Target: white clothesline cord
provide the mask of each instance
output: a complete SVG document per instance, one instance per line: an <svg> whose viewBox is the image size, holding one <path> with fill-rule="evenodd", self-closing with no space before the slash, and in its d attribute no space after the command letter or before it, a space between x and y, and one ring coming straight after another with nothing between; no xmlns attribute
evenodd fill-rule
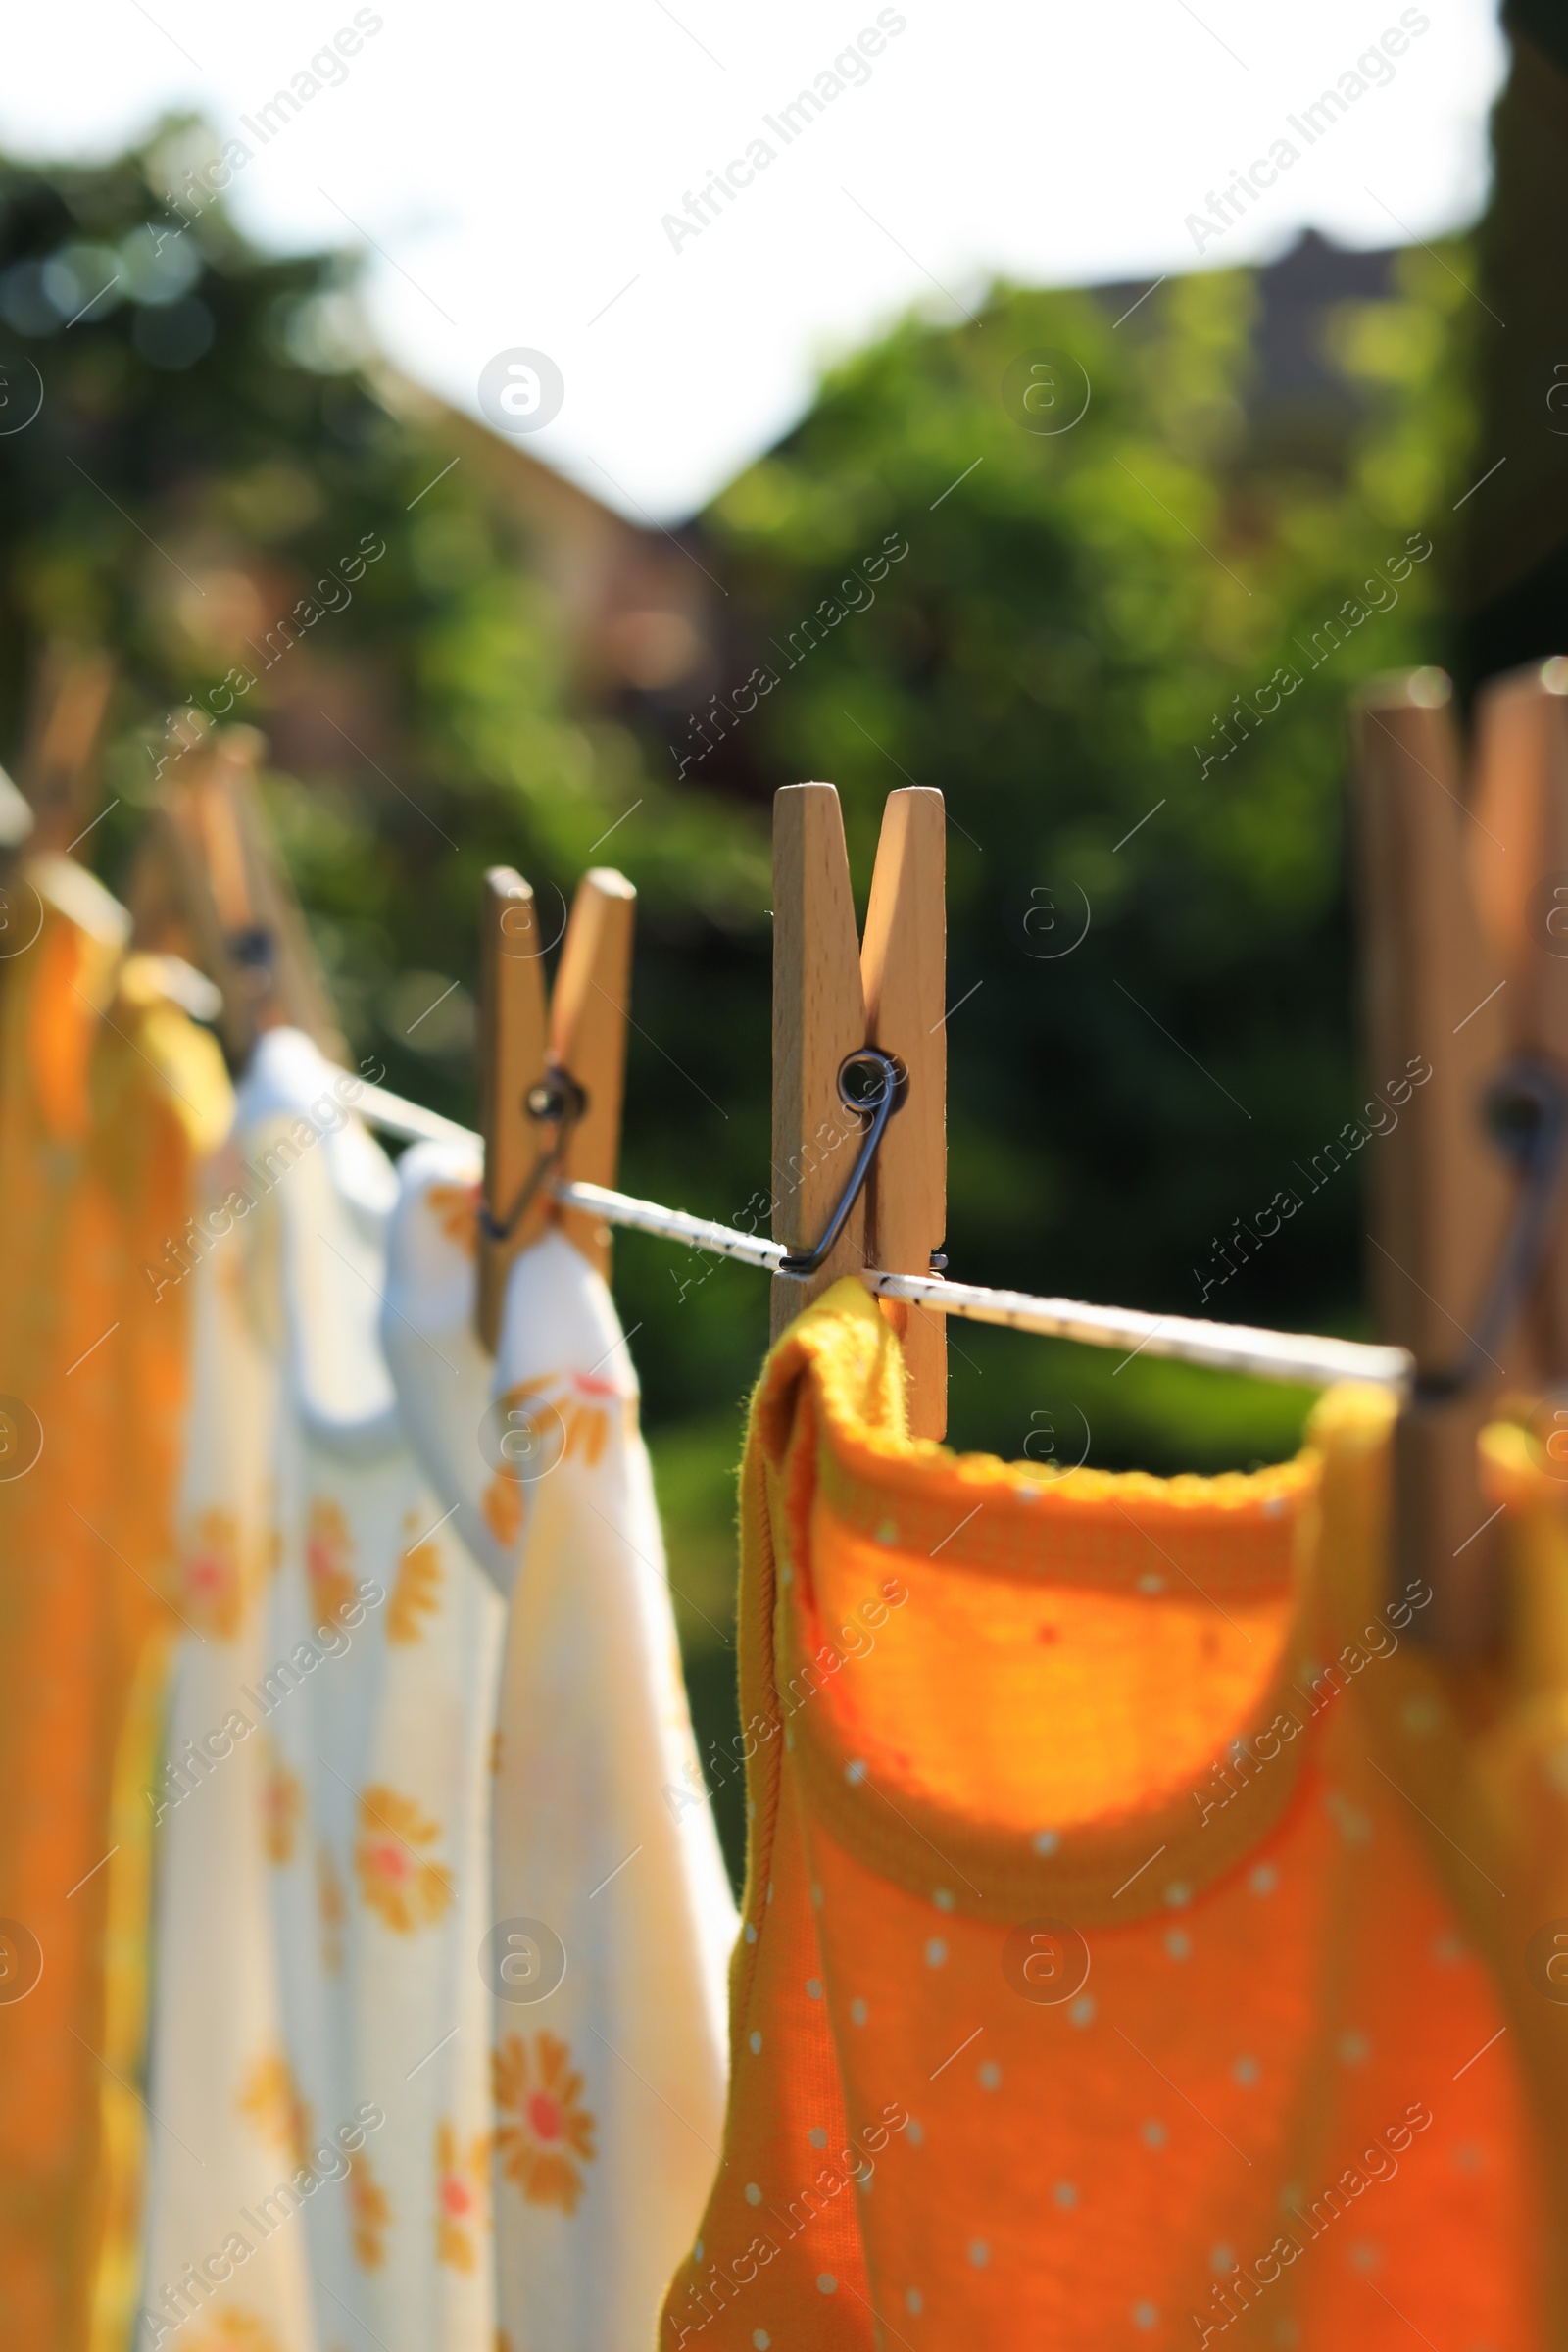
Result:
<svg viewBox="0 0 1568 2352"><path fill-rule="evenodd" d="M941 1312L1037 1334L1142 1353L1312 1386L1352 1378L1398 1390L1413 1378L1413 1359L1404 1348L1109 1307L950 1282L944 1278L862 1269L860 1278L871 1291ZM560 1204L601 1216L604 1221L777 1272L786 1245L595 1185L562 1180L552 1188ZM482 1139L459 1124L365 1081L354 1106L370 1124L407 1141L431 1140L460 1144L481 1154Z"/></svg>
<svg viewBox="0 0 1568 2352"><path fill-rule="evenodd" d="M1404 1348L1174 1316L1165 1316L947 1282L937 1278L866 1270L861 1278L872 1291L976 1320L1103 1347L1128 1346L1132 1354L1149 1353L1283 1381L1321 1385L1350 1379L1400 1389L1413 1378L1414 1360Z"/></svg>
<svg viewBox="0 0 1568 2352"><path fill-rule="evenodd" d="M1352 1378L1397 1389L1412 1379L1413 1359L1403 1348L1102 1306L950 1282L943 1278L862 1269L860 1278L871 1291L942 1312L1034 1333L1249 1373L1260 1377L1317 1385ZM555 1187L556 1198L564 1204L600 1215L608 1222L658 1235L776 1271L786 1246L590 1184L563 1182Z"/></svg>
<svg viewBox="0 0 1568 2352"><path fill-rule="evenodd" d="M665 1238L776 1272L788 1247L763 1235L749 1234L592 1184L563 1181L553 1188L560 1204L602 1216L607 1222Z"/></svg>
<svg viewBox="0 0 1568 2352"><path fill-rule="evenodd" d="M350 1099L352 1108L368 1124L405 1142L435 1141L465 1146L482 1154L482 1138L456 1122L371 1083L356 1077L351 1082L363 1091Z"/></svg>

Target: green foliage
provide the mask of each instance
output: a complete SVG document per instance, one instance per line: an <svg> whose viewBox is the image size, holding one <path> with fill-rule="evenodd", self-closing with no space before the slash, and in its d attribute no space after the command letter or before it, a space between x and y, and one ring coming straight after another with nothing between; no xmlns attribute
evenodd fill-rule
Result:
<svg viewBox="0 0 1568 2352"><path fill-rule="evenodd" d="M997 289L976 323L954 332L908 320L834 372L803 425L721 495L708 519L755 659L778 674L725 750L768 786L812 774L839 784L858 889L866 888L884 795L908 779L942 788L949 806L950 1259L965 1277L1196 1312L1212 1277L1206 1312L1343 1327L1358 1318L1359 1174L1348 1172L1314 1192L1299 1169L1357 1106L1342 813L1346 703L1361 677L1441 652L1434 561L1406 562L1401 583L1362 588L1424 537L1465 428L1455 314L1465 295L1440 256L1403 258L1394 300L1347 307L1330 321L1333 359L1361 407L1330 469L1312 452L1258 448L1245 404L1253 369L1255 277L1240 270L1170 282L1118 330L1092 296ZM1093 388L1082 421L1053 437L1022 430L1000 396L1008 364L1040 348L1070 355ZM1302 1200L1276 1234L1220 1256L1215 1247L1289 1187ZM867 601L865 561L890 535L908 546Z"/></svg>
<svg viewBox="0 0 1568 2352"><path fill-rule="evenodd" d="M1176 1310L1346 1329L1359 1324L1360 1164L1319 1182L1311 1162L1358 1105L1342 805L1346 701L1368 672L1442 656L1436 560L1421 561L1376 612L1363 586L1446 510L1467 428L1463 249L1404 257L1393 300L1346 307L1330 323L1333 361L1360 400L1360 423L1333 441L1257 430L1247 401L1255 370L1256 278L1241 270L1169 282L1118 327L1090 296L997 288L976 323L954 332L910 318L833 372L800 428L727 488L701 522L704 562L726 585L731 688L754 667L772 682L752 710L685 724L686 782L672 781L651 725L575 706L560 624L523 528L442 434L375 390L341 258L263 259L212 201L185 224L165 199L204 151L188 122L102 168L0 167L0 349L7 405L40 372L37 421L0 438L0 726L17 742L29 669L44 639L105 642L119 657L106 816L81 853L120 885L178 708L254 720L273 742L272 811L355 1050L383 1055L392 1085L472 1122L474 911L483 867L513 861L537 884L550 921L605 834L641 894L622 1178L632 1189L752 1226L766 1220L769 1021L765 792L807 776L839 784L862 908L885 794L906 780L942 787L950 811L951 1264L962 1277ZM616 1292L640 1361L701 1744L733 1729L732 1500L742 1399L766 1345L766 1284L630 1234L616 1242ZM1208 1469L1287 1454L1299 1440L1304 1394L955 1325L954 1442L1037 1457ZM1053 437L1023 430L1000 396L1008 366L1041 348L1070 356L1093 392L1082 420ZM733 1785L716 1800L733 1860L743 1832ZM1258 1212L1285 1195L1299 1203L1260 1235Z"/></svg>
<svg viewBox="0 0 1568 2352"><path fill-rule="evenodd" d="M692 932L725 934L766 905L765 844L756 820L700 792L673 793L647 774L631 731L573 710L561 624L522 523L470 463L454 465L450 433L376 388L342 257L262 258L236 234L220 198L178 211L168 198L211 151L199 124L167 122L137 154L95 168L0 166L0 339L12 404L40 376L44 401L35 422L0 440L0 721L9 744L20 740L28 677L43 640L107 643L120 662L108 763L113 809L82 853L120 886L162 762L179 757L181 711L257 724L272 742L271 808L353 1046L384 1056L392 1084L472 1121L475 911L483 867L511 861L529 874L552 916L616 819L615 850L639 882L649 953ZM418 1018L455 979L459 988L426 1022Z"/></svg>
<svg viewBox="0 0 1568 2352"><path fill-rule="evenodd" d="M1226 1314L1346 1328L1358 1322L1359 1168L1317 1183L1311 1161L1357 1106L1342 807L1346 701L1366 672L1442 654L1434 560L1389 589L1361 589L1439 511L1466 428L1462 249L1405 257L1392 300L1347 307L1331 320L1332 359L1361 407L1333 448L1255 428L1256 277L1239 270L1169 282L1117 328L1092 296L996 289L976 322L956 331L911 317L833 372L800 428L726 489L701 522L703 562L725 582L729 686L756 664L774 682L675 783L651 727L574 703L561 622L522 526L432 420L384 398L363 361L347 264L332 255L268 261L244 245L216 200L183 225L165 200L204 134L177 122L134 155L95 169L0 166L0 332L43 376L38 421L0 442L0 716L17 741L27 667L45 637L103 639L120 655L109 787L120 803L83 853L120 883L174 708L254 719L273 741L272 808L356 1050L384 1054L392 1084L472 1120L473 906L486 863L517 862L556 911L604 834L641 893L623 1177L631 1187L743 1223L764 1220L768 1139L767 789L811 774L839 783L862 905L884 794L912 777L949 798L952 1265L965 1276L1187 1311ZM733 1416L765 1343L765 1285L631 1236L617 1244L617 1291L648 1366L653 1422ZM1144 1446L1168 1462L1232 1458L1293 1443L1293 1415L1180 1383L1153 1419L1097 1368L1081 1381L1105 1459ZM967 1443L1022 1444L1045 1371L959 1330L954 1416ZM1000 395L1008 365L1042 348L1071 355L1093 391L1082 420L1053 437L1024 431ZM273 624L305 600L318 616L278 651ZM324 586L373 546L345 605ZM1301 1205L1261 1236L1257 1212L1284 1195Z"/></svg>

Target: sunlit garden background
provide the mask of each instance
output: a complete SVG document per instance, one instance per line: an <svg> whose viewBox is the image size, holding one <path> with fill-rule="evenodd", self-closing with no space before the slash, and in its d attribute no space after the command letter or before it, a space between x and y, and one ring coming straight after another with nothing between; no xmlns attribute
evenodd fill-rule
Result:
<svg viewBox="0 0 1568 2352"><path fill-rule="evenodd" d="M1342 1333L1364 1332L1360 1147L1324 1158L1381 1076L1358 1068L1344 813L1347 701L1368 673L1450 655L1447 520L1475 452L1473 253L1465 243L1353 256L1308 236L1275 264L1073 293L997 284L958 327L912 315L831 369L800 426L673 533L632 523L394 374L371 349L344 256L264 260L211 202L175 236L165 194L209 149L199 122L168 122L145 149L94 170L0 166L0 320L48 386L36 425L0 441L0 758L24 760L29 690L50 648L105 646L117 659L95 829L75 853L121 889L174 712L194 709L266 735L266 795L353 1051L384 1060L389 1086L474 1124L475 898L487 864L518 865L554 914L587 863L617 863L640 892L622 1183L708 1215L755 1221L768 1174L769 794L807 776L838 784L862 893L886 792L906 780L942 788L949 809L950 1266L973 1281ZM766 1340L765 1283L625 1233L615 1240L615 1288L639 1364L691 1682L705 1745L731 1708L732 1479L745 1393ZM960 1326L952 1333L952 1442L1016 1455L1203 1470L1281 1457L1298 1442L1306 1394ZM1043 350L1091 395L1070 430L1029 431L1002 387L1018 356Z"/></svg>

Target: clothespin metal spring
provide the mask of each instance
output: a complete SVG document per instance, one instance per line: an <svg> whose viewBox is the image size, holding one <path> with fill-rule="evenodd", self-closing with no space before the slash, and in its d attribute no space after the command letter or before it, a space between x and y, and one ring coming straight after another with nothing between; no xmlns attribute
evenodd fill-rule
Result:
<svg viewBox="0 0 1568 2352"><path fill-rule="evenodd" d="M845 1189L818 1243L809 1250L784 1255L776 1269L780 1275L803 1280L810 1278L828 1258L869 1174L890 1117L905 1104L908 1091L907 1070L899 1058L869 1045L846 1056L836 1076L839 1096L846 1108L869 1119L860 1150ZM869 1069L873 1074L873 1091L861 1098L852 1092L849 1083L852 1072Z"/></svg>
<svg viewBox="0 0 1568 2352"><path fill-rule="evenodd" d="M584 1089L562 1067L553 1068L545 1080L529 1089L523 1100L527 1116L539 1124L557 1122L559 1127L554 1146L536 1161L504 1220L497 1220L481 1198L478 1208L478 1222L485 1238L495 1244L508 1243L543 1187L552 1182L559 1169L573 1128L587 1110L589 1099Z"/></svg>
<svg viewBox="0 0 1568 2352"><path fill-rule="evenodd" d="M1560 1070L1543 1057L1522 1054L1509 1063L1487 1088L1482 1109L1490 1141L1519 1173L1522 1187L1492 1281L1462 1356L1447 1370L1418 1372L1411 1392L1416 1402L1442 1402L1459 1397L1485 1379L1513 1322L1535 1285L1550 1241L1565 1152L1568 1148L1568 1087Z"/></svg>

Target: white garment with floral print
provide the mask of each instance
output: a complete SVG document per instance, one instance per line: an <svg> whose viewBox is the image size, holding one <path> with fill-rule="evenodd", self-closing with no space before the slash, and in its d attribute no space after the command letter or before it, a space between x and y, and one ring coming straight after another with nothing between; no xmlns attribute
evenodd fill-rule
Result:
<svg viewBox="0 0 1568 2352"><path fill-rule="evenodd" d="M701 2217L720 2143L726 2076L725 1976L737 1921L693 1744L649 1461L639 1429L637 1380L608 1289L579 1252L555 1231L520 1256L511 1275L498 1361L489 1368L473 1337L475 1164L454 1147L419 1144L405 1155L383 1334L410 1430L440 1497L511 1601L499 1715L491 1964L496 1990L496 2226L501 2341L512 2352L638 2352L654 2342L662 2294Z"/></svg>
<svg viewBox="0 0 1568 2352"><path fill-rule="evenodd" d="M264 1037L239 1094L240 1192L251 1203L191 1280L210 1278L227 1248L244 1266L249 1348L266 1358L278 1398L258 1500L221 1464L233 1432L222 1350L196 1375L187 1486L221 1490L262 1564L243 1645L220 1668L185 1642L174 1732L225 1672L250 1723L222 1860L241 1896L210 1901L183 1847L218 1775L167 1823L153 2082L182 2086L165 2122L201 2156L239 2131L254 2149L232 2228L254 2250L170 2339L191 2352L493 2352L494 2299L488 2186L474 2149L487 2145L489 1997L475 1960L488 1919L490 1743L502 1613L494 1592L447 1527L405 1436L377 1333L396 1174L334 1091L335 1074L304 1036L282 1029ZM167 2132L159 2136L149 2295L210 2250L175 2197ZM266 2297L253 2292L275 2266L290 2283ZM253 1977L264 1991L234 1999Z"/></svg>

